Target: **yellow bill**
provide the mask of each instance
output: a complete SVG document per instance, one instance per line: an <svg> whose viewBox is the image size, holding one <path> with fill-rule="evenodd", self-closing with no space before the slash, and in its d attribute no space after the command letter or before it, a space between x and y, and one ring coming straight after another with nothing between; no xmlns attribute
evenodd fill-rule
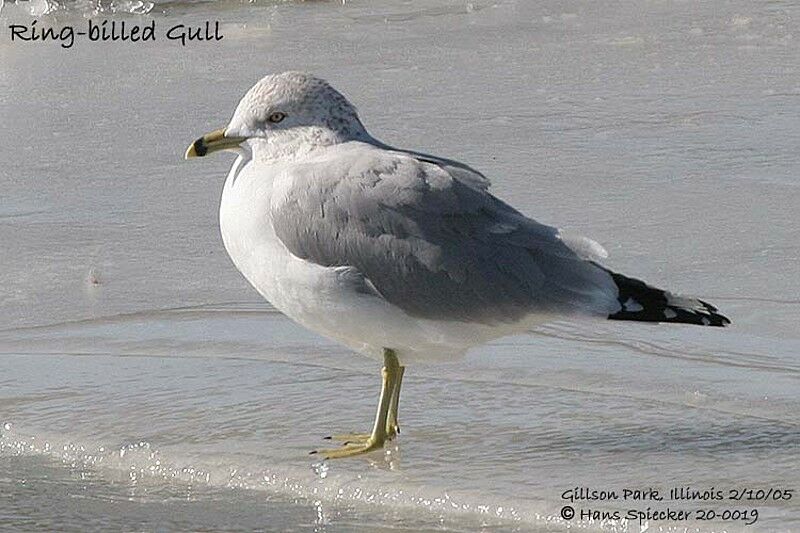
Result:
<svg viewBox="0 0 800 533"><path fill-rule="evenodd" d="M205 156L216 151L229 150L237 148L247 138L232 136L226 136L224 128L211 132L201 137L192 143L187 149L185 155L185 159Z"/></svg>

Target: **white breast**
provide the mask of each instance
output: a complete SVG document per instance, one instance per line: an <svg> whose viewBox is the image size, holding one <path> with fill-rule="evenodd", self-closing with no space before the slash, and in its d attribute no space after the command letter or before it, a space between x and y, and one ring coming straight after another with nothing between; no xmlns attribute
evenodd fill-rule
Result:
<svg viewBox="0 0 800 533"><path fill-rule="evenodd" d="M307 300L319 288L320 278L320 267L305 262L289 253L276 236L270 218L270 203L276 176L281 172L281 167L269 168L259 164L257 174L251 162L240 156L229 173L223 190L220 208L220 229L224 244L233 262L251 284L278 309L291 316L297 314L303 307L314 303Z"/></svg>

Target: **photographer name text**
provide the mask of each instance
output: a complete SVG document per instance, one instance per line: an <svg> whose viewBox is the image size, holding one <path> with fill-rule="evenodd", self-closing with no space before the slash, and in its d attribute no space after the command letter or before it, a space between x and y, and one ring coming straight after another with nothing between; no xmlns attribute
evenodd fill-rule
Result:
<svg viewBox="0 0 800 533"><path fill-rule="evenodd" d="M101 23L88 18L85 26L76 26L68 25L57 27L40 25L36 19L28 24L12 24L8 26L11 42L34 43L56 43L65 49L72 48L79 38L92 42L115 42L134 43L153 42L162 39L184 46L194 42L217 42L223 39L219 21L207 21L198 25L174 24L160 32L155 19L143 24L133 24L127 21L105 19Z"/></svg>
<svg viewBox="0 0 800 533"><path fill-rule="evenodd" d="M735 522L746 525L754 525L759 519L758 504L771 504L790 502L794 496L794 489L782 487L754 487L742 486L732 488L677 486L665 490L651 487L612 489L577 486L563 491L560 496L562 500L570 503L561 507L560 514L564 520L615 521L630 521L645 525L651 521L682 522L694 521ZM598 508L608 502L625 502L639 504L639 508L618 509Z"/></svg>

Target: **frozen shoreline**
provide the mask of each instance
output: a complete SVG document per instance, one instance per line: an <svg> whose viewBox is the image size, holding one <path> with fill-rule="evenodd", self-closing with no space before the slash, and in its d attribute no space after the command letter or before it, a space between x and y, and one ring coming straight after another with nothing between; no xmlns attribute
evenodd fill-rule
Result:
<svg viewBox="0 0 800 533"><path fill-rule="evenodd" d="M136 528L135 514L153 512L180 530L222 527L212 516L180 507L190 484L148 481L146 495L126 476L130 465L147 470L154 465L146 453L111 471L61 462L64 450L16 458L15 443L50 439L114 452L145 441L172 467L215 471L199 498L208 509L242 509L242 529L264 520L280 529L347 531L389 522L408 529L471 530L503 506L501 530L557 531L561 492L573 486L789 486L800 478L795 451L800 443L799 351L800 265L798 81L799 62L790 23L800 15L792 4L731 2L721 6L558 3L433 1L422 3L171 3L153 16L159 25L198 24L219 18L224 39L216 43L77 43L67 51L55 43L0 43L0 146L4 155L0 178L0 423L12 423L0 439L0 476L13 497L5 503L23 527L27 503L52 494L42 480L59 479L57 494L81 495L84 475L97 481L86 492L87 513ZM226 122L241 94L263 73L304 68L334 81L358 107L370 130L390 144L463 160L491 177L495 193L537 219L595 239L610 251L608 266L665 287L712 301L734 321L726 330L604 323L560 323L480 348L457 364L409 369L398 459L335 463L323 481L306 454L333 430L356 430L372 414L377 393L374 364L294 325L263 303L229 263L218 235L217 210L222 179L231 162L224 155L197 166L180 160L187 142ZM256 479L270 472L305 492L278 491L272 508L260 492L226 488L231 467ZM759 531L787 532L800 518L796 503L760 505ZM320 522L309 491L344 484L374 501L326 500ZM458 517L433 505L444 493L478 511ZM399 517L393 503L418 496L415 510ZM58 24L82 24L84 15L59 13ZM114 504L132 490L135 512ZM717 521L702 525L700 532L740 526ZM80 515L61 522L65 529L81 529ZM0 13L2 26L11 23L8 3Z"/></svg>

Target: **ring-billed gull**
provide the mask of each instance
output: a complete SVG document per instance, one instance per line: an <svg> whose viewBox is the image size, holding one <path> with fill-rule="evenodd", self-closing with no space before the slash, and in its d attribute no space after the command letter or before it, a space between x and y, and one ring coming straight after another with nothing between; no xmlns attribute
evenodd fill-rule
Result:
<svg viewBox="0 0 800 533"><path fill-rule="evenodd" d="M560 315L591 315L620 320L724 326L730 322L706 301L678 296L606 269L597 262L606 256L600 245L586 238L565 236L558 229L535 222L491 194L487 177L459 162L387 146L368 134L352 104L324 80L296 71L264 77L244 95L227 126L199 138L187 149L186 158L199 157L224 149L239 154L225 181L220 208L220 227L225 247L240 273L273 305L294 320L361 353L384 361L382 388L375 424L369 434L339 436L346 441L342 448L321 451L326 458L351 456L379 449L398 433L397 411L404 365L420 360L449 360L488 340L529 330L533 326Z"/></svg>

